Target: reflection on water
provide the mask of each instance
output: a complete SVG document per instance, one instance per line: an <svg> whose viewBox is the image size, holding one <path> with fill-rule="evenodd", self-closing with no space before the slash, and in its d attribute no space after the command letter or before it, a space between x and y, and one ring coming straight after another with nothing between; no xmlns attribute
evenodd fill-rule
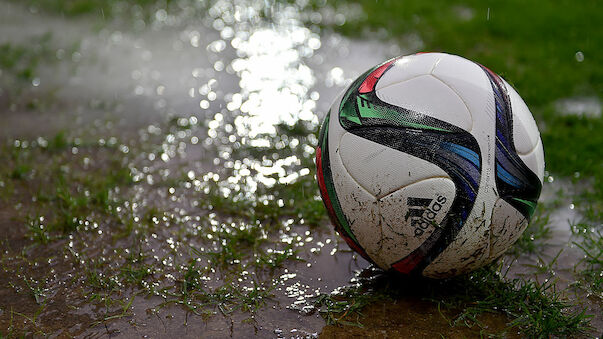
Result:
<svg viewBox="0 0 603 339"><path fill-rule="evenodd" d="M8 40L17 43L37 31L52 30L48 53L57 59L39 68L23 98L52 90L52 96L42 98L50 103L59 103L23 124L22 105L9 115L6 134L17 136L30 152L47 149L52 135L67 126L80 138L96 137L98 147L119 150L119 162L132 175L133 187L113 187L107 194L112 216L104 219L95 212L78 218L77 230L64 245L67 255L47 261L56 267L47 278L34 280L45 285L45 296L64 294L64 300L55 298L41 315L42 323L48 325L52 312L62 311L61 303L72 303L75 308L58 322L72 333L120 333L126 335L150 333L213 333L216 337L261 331L264 336L316 336L325 321L316 313L311 299L347 283L367 264L347 250L323 219L322 205L313 179L316 132L320 116L337 92L368 67L392 55L390 47L348 41L336 35L321 36L318 26L306 27L304 22L345 21L344 15L330 8L308 13L299 9L305 4L272 4L262 1L215 1L209 6L200 2L172 10L156 9L149 18L139 9L116 8L116 12L130 13L133 23L119 17L96 32L92 26L77 20L41 20L40 14L2 1L4 17L15 16L37 28L18 32ZM118 307L109 295L94 296L108 305L106 311L84 301L110 286L120 290L131 305L127 318L115 317L103 327L84 328L71 322L78 317L103 318ZM87 171L103 166L104 151L93 151L74 142L73 156L80 156ZM208 322L191 322L183 329L181 325L188 313L215 314ZM249 306L240 300L251 296L263 307L254 313L234 312ZM32 227L40 232L52 224L53 213L32 221ZM78 173L78 163L65 163L64 173ZM193 298L181 293L183 280L190 287ZM95 286L83 298L80 286ZM16 23L6 19L0 28L13 28ZM17 256L5 261L21 266ZM25 139L44 135L29 145ZM73 50L66 47L74 41L80 42ZM134 271L140 281L132 286ZM184 308L165 308L178 303ZM53 124L39 123L46 118ZM69 283L61 272L68 272ZM149 298L135 297L140 292Z"/></svg>
<svg viewBox="0 0 603 339"><path fill-rule="evenodd" d="M556 102L556 107L557 111L563 114L568 115L572 115L583 116L593 118L600 118L602 110L600 101L598 97L579 97L577 98L569 98L561 99Z"/></svg>
<svg viewBox="0 0 603 339"><path fill-rule="evenodd" d="M308 92L314 85L315 78L312 70L303 61L312 56L321 45L319 36L301 25L294 9L279 11L274 18L273 28L255 27L247 32L235 26L235 36L231 42L239 57L232 61L231 66L240 79L241 92L233 95L226 108L231 111L240 110L241 114L234 120L238 135L247 135L251 140L259 134L266 133L272 134L276 132L274 125L282 122L292 125L299 120L318 122L314 112L316 105ZM312 95L317 98L317 91Z"/></svg>
<svg viewBox="0 0 603 339"><path fill-rule="evenodd" d="M300 177L311 173L307 167L292 171L292 166L301 166L300 159L293 155L273 159L259 158L230 159L233 148L248 147L270 148L273 138L280 139L273 143L276 150L304 148L303 155L307 158L313 154L313 145L300 145L299 139L277 134L276 125L281 124L292 126L300 121L308 122L307 128L314 130L319 121L314 113L318 92L308 93L315 83L314 71L304 63L321 45L319 36L301 25L296 8L289 6L275 12L271 23L262 23L259 17L260 12L252 7L236 5L230 8L230 2L218 2L208 11L223 22L229 22L232 27L219 24L223 38L230 43L236 56L226 67L239 78L239 92L224 95L226 109L216 113L208 125L208 143L221 142L219 157L214 164L223 163L226 168L233 168L233 175L223 182L222 192L224 196L243 194L250 198L256 193L258 181L266 187L294 182ZM221 39L208 44L208 49L224 50L226 42ZM251 171L257 174L250 177ZM236 20L243 17L248 20Z"/></svg>

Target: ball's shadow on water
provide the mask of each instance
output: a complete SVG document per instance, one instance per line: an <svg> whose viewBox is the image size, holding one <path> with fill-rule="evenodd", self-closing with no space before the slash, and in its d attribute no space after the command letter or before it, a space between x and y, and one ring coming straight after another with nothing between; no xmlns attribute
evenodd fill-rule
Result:
<svg viewBox="0 0 603 339"><path fill-rule="evenodd" d="M430 299L435 298L439 300L446 297L457 296L467 293L474 289L481 288L478 285L483 278L483 274L495 274L494 269L490 268L478 271L478 273L471 273L443 279L438 279L428 278L417 274L413 275L405 275L393 270L385 271L375 267L371 266L362 271L358 276L361 285L371 291L377 291L381 293L386 293L392 297L401 299L407 297Z"/></svg>

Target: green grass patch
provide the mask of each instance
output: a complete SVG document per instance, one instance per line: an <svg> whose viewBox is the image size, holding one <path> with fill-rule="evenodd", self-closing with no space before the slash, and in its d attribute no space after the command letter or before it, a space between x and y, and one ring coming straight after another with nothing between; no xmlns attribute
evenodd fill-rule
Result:
<svg viewBox="0 0 603 339"><path fill-rule="evenodd" d="M238 173L232 168L191 176L187 166L181 166L182 171L168 171L161 167L165 163L149 164L146 159L131 161L130 155L164 150L166 143L160 138L145 145L131 145L129 153L120 152L119 142L103 142L74 137L62 132L49 139L11 140L3 145L0 157L6 165L0 172L4 185L15 185L15 193L30 201L23 212L27 235L39 253L34 253L31 247L22 248L24 255L43 262L47 259L38 255L51 247L62 249L62 256L76 273L64 285L80 294L83 299L103 310L95 325L130 315L131 299L125 300L123 295L161 296L165 301L162 306L176 304L204 317L215 313L254 312L269 300L278 281L280 269L289 262L299 260L295 244L282 242L279 235L292 219L300 221L305 217L301 198L314 201L317 193L311 170L295 179L272 186L259 183L255 195L239 188L239 195L224 194L225 190L235 191L234 175L251 182L257 171ZM300 146L295 150L301 158L286 167L289 175L311 166L313 154ZM188 212L169 203L172 196L179 196L180 201L198 201L197 206ZM174 136L176 132L200 126L176 126L168 123L164 130ZM257 161L251 148L234 151L252 161ZM283 155L288 151L272 145L263 150ZM307 223L316 225L324 213L321 205L314 220ZM313 138L314 131L306 129L303 138ZM153 183L146 182L145 175L156 177ZM132 192L144 192L136 198ZM9 201L17 196L8 196Z"/></svg>
<svg viewBox="0 0 603 339"><path fill-rule="evenodd" d="M361 311L367 306L371 304L387 300L389 296L383 291L368 291L366 287L360 286L352 286L354 287L345 288L337 293L333 294L322 294L317 297L315 301L315 305L318 309L320 314L324 317L328 325L339 325L362 326L362 315Z"/></svg>
<svg viewBox="0 0 603 339"><path fill-rule="evenodd" d="M261 134L252 139L265 141L262 146L250 145L239 140L215 145L219 154L226 154L229 159L250 160L250 164L245 164L239 168L233 166L216 181L208 181L208 199L203 200L216 210L239 216L274 224L280 222L285 217L291 217L297 222L315 227L325 220L326 215L315 179L314 150L317 140L317 126L298 120L294 125L277 124L275 134ZM261 174L258 167L275 168L263 181L256 178ZM215 131L220 135L237 135L224 131L225 126L229 123L224 123ZM250 196L249 190L250 184L254 191ZM240 139L246 137L236 136Z"/></svg>
<svg viewBox="0 0 603 339"><path fill-rule="evenodd" d="M34 38L30 45L17 45L9 43L0 44L0 70L7 75L11 75L21 80L31 81L35 77L38 65L47 61L52 54L49 45L51 38L51 34L47 34Z"/></svg>
<svg viewBox="0 0 603 339"><path fill-rule="evenodd" d="M103 17L108 17L114 14L116 6L127 7L139 6L144 8L155 5L160 6L165 6L170 4L173 0L130 0L126 1L118 0L28 0L24 2L31 6L50 12L67 16L96 15Z"/></svg>
<svg viewBox="0 0 603 339"><path fill-rule="evenodd" d="M546 338L552 336L565 336L583 333L589 329L588 320L591 316L586 315L585 311L577 312L571 310L571 303L563 298L555 289L551 282L540 284L531 280L515 279L508 281L502 280L494 270L488 271L487 269L475 272L470 279L474 282L466 286L466 294L457 296L457 301L463 301L467 304L460 315L453 321L456 325L468 320L473 321L478 314L500 310L511 319L508 327L517 327L526 335L530 337Z"/></svg>
<svg viewBox="0 0 603 339"><path fill-rule="evenodd" d="M549 214L544 211L548 209L539 205L537 208L535 213L530 221L528 226L514 245L507 253L514 256L518 256L526 254L533 254L537 252L545 246L546 246L546 241L552 237L551 231L548 224L549 222Z"/></svg>
<svg viewBox="0 0 603 339"><path fill-rule="evenodd" d="M603 156L601 156L601 148L603 144L603 133L599 133L603 128L603 119L572 116L558 116L551 113L545 123L542 133L542 140L545 147L547 167L550 171L571 178L581 192L577 197L584 209L591 209L590 219L602 221L603 199Z"/></svg>
<svg viewBox="0 0 603 339"><path fill-rule="evenodd" d="M122 165L121 153L115 153L113 147L96 145L78 145L66 137L64 132L60 132L48 141L40 138L33 142L19 140L4 145L0 157L7 164L0 172L0 177L7 177L12 186L21 186L21 191L26 191L32 195L35 208L25 222L32 239L45 244L54 237L62 237L75 231L97 213L108 215L114 214L114 209L122 200L113 193L116 188L129 186L132 182L129 168ZM104 152L104 166L86 168L74 161L73 149L81 150L78 160L84 162Z"/></svg>
<svg viewBox="0 0 603 339"><path fill-rule="evenodd" d="M526 337L541 338L584 334L590 329L588 322L589 316L582 311L575 311L570 303L562 298L551 283L540 284L529 280L517 279L508 280L500 276L496 267L491 265L476 271L469 275L440 281L430 280L417 280L383 276L343 290L336 294L330 295L323 294L316 298L316 305L323 317L331 324L362 326L362 311L367 305L411 297L434 301L434 309L444 308L457 315L449 320L450 326L461 326L482 328L488 336L497 336L501 333L489 333L479 319L480 315L493 312L505 315L508 319L507 330L518 329Z"/></svg>
<svg viewBox="0 0 603 339"><path fill-rule="evenodd" d="M579 248L583 254L583 256L575 267L575 271L582 280L576 283L584 287L590 292L597 296L603 302L603 230L600 224L598 225L585 221L571 225L571 229L576 239L572 244Z"/></svg>

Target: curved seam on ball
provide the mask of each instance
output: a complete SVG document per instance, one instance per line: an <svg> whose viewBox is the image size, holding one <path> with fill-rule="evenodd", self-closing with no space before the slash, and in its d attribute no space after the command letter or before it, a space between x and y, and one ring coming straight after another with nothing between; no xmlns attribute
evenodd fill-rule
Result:
<svg viewBox="0 0 603 339"><path fill-rule="evenodd" d="M470 116L471 125L469 129L468 128L468 132L472 132L474 123L474 118L472 113L466 102L460 94L451 86L443 80L438 77L432 73L430 73L430 75L439 81L452 90L452 91L461 101L466 108Z"/></svg>
<svg viewBox="0 0 603 339"><path fill-rule="evenodd" d="M377 85L375 87L375 93L377 93L381 90L387 88L401 83L419 78L425 76L430 76L430 74L420 74L407 79L402 80L394 82L390 84L384 85L383 87L377 88ZM378 84L379 82L376 83Z"/></svg>
<svg viewBox="0 0 603 339"><path fill-rule="evenodd" d="M433 72L438 65L443 59L442 57L439 57L436 62L435 61L429 73L431 75L433 75Z"/></svg>
<svg viewBox="0 0 603 339"><path fill-rule="evenodd" d="M521 152L516 149L516 153L519 155L525 156L530 155L534 152L535 152L537 148L541 143L541 139L540 134L537 141L537 142L533 147L533 148L526 152Z"/></svg>
<svg viewBox="0 0 603 339"><path fill-rule="evenodd" d="M375 195L371 193L368 189L361 185L356 178L353 177L346 165L341 156L340 150L341 140L346 134L351 133L346 131L346 133L343 133L340 138L335 152L339 158L343 167L345 170L347 175L361 188L368 194L375 199L377 199Z"/></svg>
<svg viewBox="0 0 603 339"><path fill-rule="evenodd" d="M450 177L446 176L434 176L425 178L403 185L387 193L382 195L376 196L374 197L378 200L380 200L408 186L427 180L432 179L441 178L448 179L452 181Z"/></svg>

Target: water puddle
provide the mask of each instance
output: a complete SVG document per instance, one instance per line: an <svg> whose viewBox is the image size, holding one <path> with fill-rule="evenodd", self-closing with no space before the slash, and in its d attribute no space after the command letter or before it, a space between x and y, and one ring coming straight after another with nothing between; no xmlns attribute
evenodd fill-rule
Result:
<svg viewBox="0 0 603 339"><path fill-rule="evenodd" d="M574 97L572 98L567 98L558 100L555 104L557 111L565 115L571 115L582 116L592 118L600 118L602 109L600 100L596 97Z"/></svg>

